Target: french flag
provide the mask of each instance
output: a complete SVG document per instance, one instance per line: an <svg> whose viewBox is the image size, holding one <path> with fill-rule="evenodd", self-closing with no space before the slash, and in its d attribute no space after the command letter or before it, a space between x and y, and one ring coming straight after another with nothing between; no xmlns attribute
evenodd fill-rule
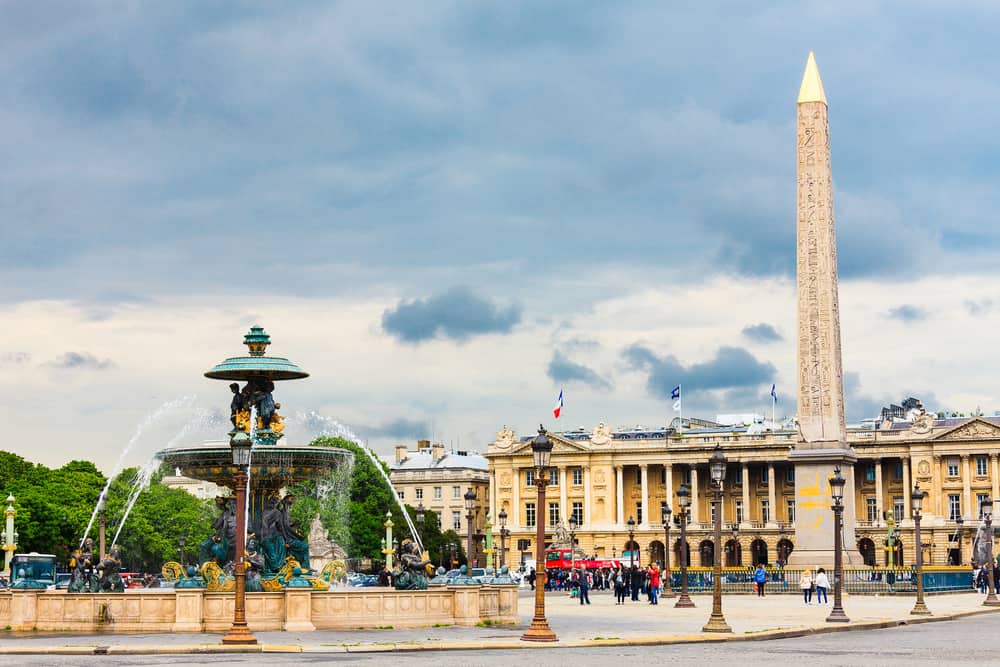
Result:
<svg viewBox="0 0 1000 667"><path fill-rule="evenodd" d="M561 411L563 407L563 391L561 389L553 412L556 419L560 418Z"/></svg>

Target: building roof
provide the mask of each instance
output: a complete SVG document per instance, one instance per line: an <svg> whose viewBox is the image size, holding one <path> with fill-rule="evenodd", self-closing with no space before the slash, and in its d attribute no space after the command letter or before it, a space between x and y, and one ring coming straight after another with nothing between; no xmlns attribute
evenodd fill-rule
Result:
<svg viewBox="0 0 1000 667"><path fill-rule="evenodd" d="M441 469L469 469L486 471L488 467L487 458L475 452L464 453L454 452L446 452L439 460L434 461L431 452L422 450L416 453L408 452L406 459L399 463L392 462L389 466L391 471Z"/></svg>

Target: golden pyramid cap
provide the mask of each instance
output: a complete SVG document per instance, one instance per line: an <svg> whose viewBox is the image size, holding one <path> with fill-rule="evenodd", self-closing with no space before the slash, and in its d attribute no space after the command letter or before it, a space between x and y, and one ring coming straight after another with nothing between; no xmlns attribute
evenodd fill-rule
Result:
<svg viewBox="0 0 1000 667"><path fill-rule="evenodd" d="M810 51L801 84L798 99L799 104L810 102L821 102L827 105L827 100L825 95L820 76L813 52Z"/></svg>

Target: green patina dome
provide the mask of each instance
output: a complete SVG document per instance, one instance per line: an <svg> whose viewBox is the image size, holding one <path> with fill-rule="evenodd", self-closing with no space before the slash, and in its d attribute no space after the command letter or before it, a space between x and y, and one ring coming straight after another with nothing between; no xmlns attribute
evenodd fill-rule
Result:
<svg viewBox="0 0 1000 667"><path fill-rule="evenodd" d="M261 326L253 326L243 339L249 350L249 356L230 357L204 374L212 379L239 381L255 377L265 377L273 381L299 379L309 377L308 373L286 358L273 356L263 356L270 341L270 337Z"/></svg>

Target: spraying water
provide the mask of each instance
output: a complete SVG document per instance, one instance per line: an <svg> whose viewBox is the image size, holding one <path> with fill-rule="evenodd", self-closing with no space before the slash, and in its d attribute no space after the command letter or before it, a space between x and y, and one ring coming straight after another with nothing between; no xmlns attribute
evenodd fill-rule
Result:
<svg viewBox="0 0 1000 667"><path fill-rule="evenodd" d="M139 496L149 485L152 477L159 468L161 463L161 459L157 457L153 457L147 464L138 470L132 481L132 486L128 497L123 515L111 543L111 548L115 545L129 515Z"/></svg>
<svg viewBox="0 0 1000 667"><path fill-rule="evenodd" d="M164 404L148 415L137 427L135 432L121 453L100 494L100 498L106 498L108 490L113 479L123 469L124 461L132 449L148 428L172 412L182 407L189 407L193 402L196 396L185 396ZM79 544L79 548L82 548L84 542L88 536L98 512L100 501L95 506Z"/></svg>
<svg viewBox="0 0 1000 667"><path fill-rule="evenodd" d="M247 467L247 489L246 494L248 497L244 510L244 529L242 537L244 546L246 544L249 527L250 505L249 497L251 488L251 467L254 447L257 443L257 406L255 404L251 406L250 415L250 448Z"/></svg>
<svg viewBox="0 0 1000 667"><path fill-rule="evenodd" d="M320 414L314 411L306 413L296 413L296 420L302 423L315 437L323 436L340 437L355 443L362 449L378 471L391 491L392 496L400 510L414 539L422 552L423 546L418 533L404 505L394 487L381 462L373 451L348 427L335 419Z"/></svg>

